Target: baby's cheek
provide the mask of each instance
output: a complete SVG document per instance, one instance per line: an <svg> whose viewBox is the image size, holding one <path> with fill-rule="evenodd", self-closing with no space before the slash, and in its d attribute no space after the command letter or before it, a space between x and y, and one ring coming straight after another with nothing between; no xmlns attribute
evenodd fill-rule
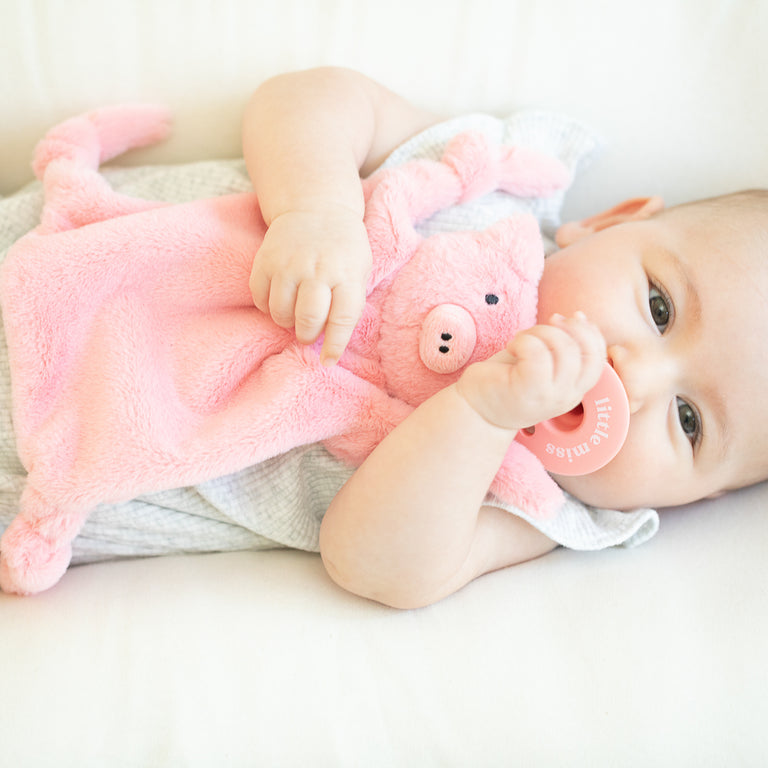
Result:
<svg viewBox="0 0 768 768"><path fill-rule="evenodd" d="M619 452L607 465L587 475L573 476L554 475L554 478L563 489L586 504L597 507L617 509L630 509L643 504L637 500L651 481L642 467L643 465L628 434L627 439Z"/></svg>
<svg viewBox="0 0 768 768"><path fill-rule="evenodd" d="M576 278L566 264L556 254L547 259L538 291L538 323L547 323L550 317L557 313L566 316L572 315L574 310L581 308L572 306L577 293L577 286L573 283Z"/></svg>

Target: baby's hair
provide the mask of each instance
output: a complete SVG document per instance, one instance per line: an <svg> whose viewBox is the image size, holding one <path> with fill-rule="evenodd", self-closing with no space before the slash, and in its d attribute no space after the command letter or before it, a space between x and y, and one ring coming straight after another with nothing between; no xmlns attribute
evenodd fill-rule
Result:
<svg viewBox="0 0 768 768"><path fill-rule="evenodd" d="M768 214L768 189L753 188L696 200L675 205L669 208L666 212L682 211L690 209L697 209L711 213L736 214L740 212L760 214L764 215Z"/></svg>
<svg viewBox="0 0 768 768"><path fill-rule="evenodd" d="M751 239L750 249L763 254L768 254L768 189L752 188L678 204L662 210L656 215L660 217L682 215L695 215L702 226L716 226L722 232L732 232L734 239L748 235Z"/></svg>

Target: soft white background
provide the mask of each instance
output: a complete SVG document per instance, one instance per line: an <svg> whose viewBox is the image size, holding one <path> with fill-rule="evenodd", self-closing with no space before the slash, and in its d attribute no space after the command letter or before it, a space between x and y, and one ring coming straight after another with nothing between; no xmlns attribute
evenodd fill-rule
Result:
<svg viewBox="0 0 768 768"><path fill-rule="evenodd" d="M233 156L239 152L239 117L246 94L263 78L283 70L335 63L358 68L421 104L447 115L474 109L502 114L521 106L539 106L563 111L588 123L605 138L606 148L601 164L584 183L589 202L608 206L617 196L658 191L674 202L739 186L761 185L768 162L768 143L762 140L768 115L766 103L768 4L756 0L647 0L643 4L612 0L571 3L564 0L397 0L378 2L351 0L224 1L201 0L1 0L0 103L3 113L0 149L0 193L9 193L28 176L28 160L35 138L60 118L96 105L128 99L157 100L172 104L178 119L177 135L163 149L139 154L138 161ZM575 199L570 210L585 212Z"/></svg>
<svg viewBox="0 0 768 768"><path fill-rule="evenodd" d="M0 764L11 766L538 766L763 766L768 755L767 491L763 486L664 515L659 536L640 550L584 554L562 551L536 562L484 578L428 610L399 613L344 595L326 579L317 556L287 552L184 557L77 568L49 593L27 601L0 595ZM175 161L238 155L240 110L252 87L280 70L330 63L357 67L424 105L445 114L479 110L502 114L522 105L558 109L584 120L603 136L605 151L568 197L567 213L582 216L633 194L661 193L671 202L768 182L766 82L768 75L768 4L757 0L579 0L386 0L210 0L0 0L0 194L8 194L30 178L28 163L34 143L48 126L73 113L106 103L133 99L167 101L177 114L176 134L165 146L134 155L132 162Z"/></svg>

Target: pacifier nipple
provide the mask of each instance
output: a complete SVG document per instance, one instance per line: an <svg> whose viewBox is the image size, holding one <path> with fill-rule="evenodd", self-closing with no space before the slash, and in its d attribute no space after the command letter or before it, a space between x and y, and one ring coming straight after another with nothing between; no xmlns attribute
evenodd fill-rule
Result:
<svg viewBox="0 0 768 768"><path fill-rule="evenodd" d="M600 469L613 459L622 447L628 431L630 410L628 399L621 380L610 364L606 363L600 378L595 386L585 396L581 404L571 411L538 424L531 430L521 430L515 439L529 449L540 460L547 471L562 475L585 475Z"/></svg>

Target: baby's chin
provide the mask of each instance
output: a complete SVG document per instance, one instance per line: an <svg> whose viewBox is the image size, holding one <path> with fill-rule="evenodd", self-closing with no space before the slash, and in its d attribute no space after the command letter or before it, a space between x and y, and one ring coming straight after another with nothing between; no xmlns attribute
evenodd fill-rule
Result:
<svg viewBox="0 0 768 768"><path fill-rule="evenodd" d="M602 481L598 472L587 475L571 476L551 474L551 476L562 489L586 505L598 508L611 509L622 511L628 511L642 507L655 507L660 506L648 502L638 494L636 499L630 498L626 486L622 489L617 489L614 483Z"/></svg>
<svg viewBox="0 0 768 768"><path fill-rule="evenodd" d="M578 476L550 475L562 489L586 505L592 507L622 511L630 511L641 508L659 509L683 506L707 498L716 498L729 490L726 486L721 490L704 488L688 489L687 494L681 489L668 490L666 494L650 479L644 480L639 477L634 477L632 482L626 480L626 477L616 480L616 476L611 477L611 473L599 470L594 473Z"/></svg>

